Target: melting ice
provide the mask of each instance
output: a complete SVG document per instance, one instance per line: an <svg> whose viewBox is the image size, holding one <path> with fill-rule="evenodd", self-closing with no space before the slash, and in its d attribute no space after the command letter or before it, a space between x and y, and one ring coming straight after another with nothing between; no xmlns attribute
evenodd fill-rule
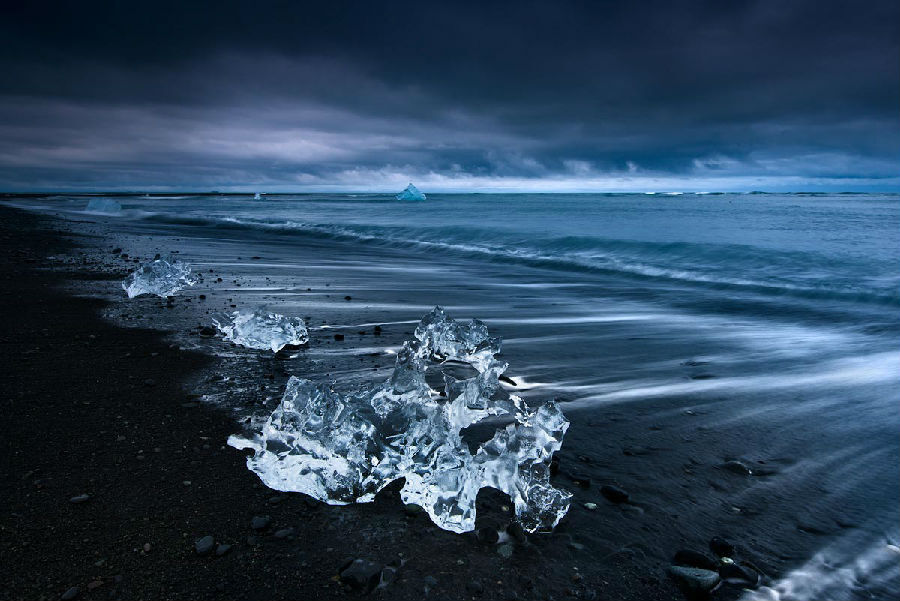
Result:
<svg viewBox="0 0 900 601"><path fill-rule="evenodd" d="M190 266L185 263L171 259L167 260L157 259L143 265L127 277L122 283L122 287L130 298L145 294L154 294L161 297L167 297L188 286L193 286L194 282L190 277Z"/></svg>
<svg viewBox="0 0 900 601"><path fill-rule="evenodd" d="M396 197L397 200L426 200L425 194L420 191L410 182L409 185L400 193Z"/></svg>
<svg viewBox="0 0 900 601"><path fill-rule="evenodd" d="M121 213L122 209L121 205L117 202L113 200L104 198L93 198L88 203L85 209L86 212L108 214L117 214Z"/></svg>
<svg viewBox="0 0 900 601"><path fill-rule="evenodd" d="M213 323L221 331L225 338L239 345L254 349L265 350L270 349L276 353L287 345L302 345L308 341L308 332L302 319L298 318L291 318L275 313L263 310L258 310L254 312L242 311L235 311L229 315L221 315L213 317Z"/></svg>
<svg viewBox="0 0 900 601"><path fill-rule="evenodd" d="M247 465L272 489L305 493L329 504L367 502L392 481L403 478L402 501L420 505L439 527L456 532L474 530L477 492L483 487L493 487L507 493L513 502L516 518L527 531L553 528L568 510L571 493L550 486L550 458L560 447L569 422L552 400L534 409L501 388L498 378L508 365L495 359L501 344L480 321L455 322L438 306L416 327L414 339L404 343L391 377L381 384L344 394L302 378L290 377L282 401L263 426L261 433L249 439L232 435L228 444L239 449L253 449ZM461 436L462 429L493 416L503 416L513 422L498 430L473 453ZM426 384L426 371L449 361L469 364L477 375L463 380L444 374L444 398Z"/></svg>

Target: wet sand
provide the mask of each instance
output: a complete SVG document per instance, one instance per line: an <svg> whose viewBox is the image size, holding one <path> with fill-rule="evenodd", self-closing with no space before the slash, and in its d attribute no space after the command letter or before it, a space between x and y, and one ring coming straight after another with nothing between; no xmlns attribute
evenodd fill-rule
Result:
<svg viewBox="0 0 900 601"><path fill-rule="evenodd" d="M368 594L391 599L563 599L684 599L684 595L666 573L676 550L689 549L707 553L711 537L722 536L736 545L735 559L759 572L767 585L802 565L819 549L858 529L866 521L866 496L889 497L898 476L885 472L883 490L831 490L822 472L852 481L852 459L825 466L804 461L803 452L816 449L815 415L795 414L809 429L785 422L783 412L767 418L765 406L745 414L715 385L729 374L692 357L696 350L668 346L685 378L684 396L643 391L639 406L609 402L563 406L572 421L553 484L574 491L572 510L553 533L516 538L505 533L511 517L504 495L481 491L477 526L501 532L500 541L441 531L424 516L404 510L393 485L372 504L331 507L302 496L267 490L245 466L243 455L223 444L246 417L270 412L289 374L386 374L392 362L382 349L399 346L412 324L386 322L380 339L364 324L335 341L333 327L313 330L309 350L278 356L237 351L201 333L205 312L230 308L226 291L202 300L195 295L172 304L146 297L124 308L71 291L113 288L134 262L110 251L108 238L62 222L0 207L4 314L2 342L7 410L4 432L3 499L8 499L0 545L4 575L0 598L56 598L76 586L81 598L309 598L346 598L364 594L337 576L353 557L398 567L395 580ZM644 353L652 343L611 335L605 351L619 357ZM332 324L361 324L350 301L323 319ZM230 547L225 554L197 555L194 542L206 536ZM602 486L619 486L631 493L628 503L610 501L601 491ZM744 593L740 585L725 584L711 594L718 599L734 599ZM325 301L324 282L312 282L306 306ZM179 329L174 334L141 327L149 321ZM228 265L218 265L206 278L228 277ZM251 528L254 517L270 517L264 529ZM898 452L888 443L882 446L888 460ZM888 588L859 588L878 597ZM200 353L204 345L220 345L215 353ZM118 328L101 314L131 326ZM344 288L326 292L341 300ZM57 254L67 261L46 261Z"/></svg>

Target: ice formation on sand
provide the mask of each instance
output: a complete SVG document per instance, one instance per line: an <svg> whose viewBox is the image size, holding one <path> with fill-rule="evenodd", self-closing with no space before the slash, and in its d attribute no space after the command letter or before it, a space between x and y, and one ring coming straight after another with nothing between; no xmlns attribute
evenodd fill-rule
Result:
<svg viewBox="0 0 900 601"><path fill-rule="evenodd" d="M419 191L411 182L403 191L396 196L396 200L426 200L425 194Z"/></svg>
<svg viewBox="0 0 900 601"><path fill-rule="evenodd" d="M493 487L507 493L514 504L516 519L529 532L553 528L568 510L571 493L551 487L549 465L553 453L560 448L569 422L552 400L534 409L504 390L497 379L508 366L494 357L500 350L501 339L491 337L482 321L455 322L438 306L416 327L415 338L403 344L391 377L382 384L344 394L302 378L290 377L282 400L259 433L249 439L232 435L228 443L235 448L254 450L247 463L266 485L276 490L302 492L333 505L372 501L377 492L396 479L406 479L400 494L404 503L419 504L439 527L456 532L474 530L477 492L483 487ZM445 396L441 396L426 383L426 371L449 364L468 364L475 376L459 380L443 372ZM496 416L506 420L506 425L486 422L499 428L473 453L461 436L462 429Z"/></svg>
<svg viewBox="0 0 900 601"><path fill-rule="evenodd" d="M276 353L287 345L301 345L308 342L308 331L302 319L298 318L291 318L261 309L253 312L245 311L238 311L213 317L213 323L222 333L226 339L245 347L261 350L270 349Z"/></svg>
<svg viewBox="0 0 900 601"><path fill-rule="evenodd" d="M122 209L121 205L117 202L113 200L105 198L93 198L88 203L85 209L86 212L106 214L117 214L121 213Z"/></svg>
<svg viewBox="0 0 900 601"><path fill-rule="evenodd" d="M167 260L157 259L143 265L127 277L122 283L122 287L130 298L145 294L153 294L165 298L188 286L192 286L194 282L190 277L190 266L182 262L171 259Z"/></svg>

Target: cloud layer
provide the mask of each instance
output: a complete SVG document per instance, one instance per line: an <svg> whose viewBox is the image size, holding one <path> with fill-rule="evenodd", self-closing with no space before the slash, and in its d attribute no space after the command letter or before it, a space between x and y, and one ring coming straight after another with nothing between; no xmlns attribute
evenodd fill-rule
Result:
<svg viewBox="0 0 900 601"><path fill-rule="evenodd" d="M437 190L899 189L900 9L895 2L877 1L858 8L847 2L533 2L377 3L313 6L292 2L220 2L213 8L181 2L131 3L20 3L0 25L5 42L0 61L0 188L11 190L148 189L391 190L411 179Z"/></svg>

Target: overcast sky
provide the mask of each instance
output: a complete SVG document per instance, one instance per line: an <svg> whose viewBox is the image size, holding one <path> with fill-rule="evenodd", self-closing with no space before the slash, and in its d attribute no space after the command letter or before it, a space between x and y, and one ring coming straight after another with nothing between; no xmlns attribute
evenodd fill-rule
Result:
<svg viewBox="0 0 900 601"><path fill-rule="evenodd" d="M4 9L0 24L0 190L395 190L412 181L425 191L480 190L900 190L900 2L893 0L854 1L564 2L282 2L222 0L203 6L196 2L46 2L24 0Z"/></svg>

